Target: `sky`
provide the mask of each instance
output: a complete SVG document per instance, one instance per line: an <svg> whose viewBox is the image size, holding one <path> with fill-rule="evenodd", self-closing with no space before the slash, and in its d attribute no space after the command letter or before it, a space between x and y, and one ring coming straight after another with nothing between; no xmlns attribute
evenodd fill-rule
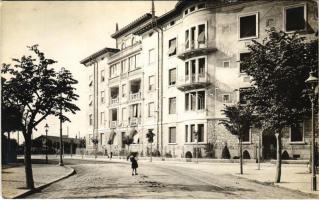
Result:
<svg viewBox="0 0 319 200"><path fill-rule="evenodd" d="M81 96L76 103L81 110L74 115L69 115L71 122L63 124L63 134L66 135L68 130L70 137L81 136L85 136L88 124L86 115L88 107L87 102L88 94L88 69L78 62L95 52L106 47L115 48L115 41L110 35L115 32L115 23L117 22L120 28L128 24L151 10L151 1L61 1L53 1L49 2L41 1L18 1L8 2L9 1L0 3L1 8L0 59L1 63L13 63L11 58L19 58L23 55L32 53L27 50L27 46L38 44L40 50L44 52L47 58L51 58L59 62L53 66L58 70L62 67L68 69L79 82L76 88L76 93ZM44 127L47 122L49 126L48 135L59 135L59 120L55 117L49 117L37 126L37 131L33 133L33 138L45 133ZM155 14L159 16L174 8L176 1L155 1ZM20 143L24 140L21 133ZM16 134L10 137L16 138Z"/></svg>

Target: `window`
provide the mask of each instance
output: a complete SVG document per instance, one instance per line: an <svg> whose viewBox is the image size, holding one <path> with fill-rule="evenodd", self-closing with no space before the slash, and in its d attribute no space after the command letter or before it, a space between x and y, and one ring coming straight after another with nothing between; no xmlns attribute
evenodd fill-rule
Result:
<svg viewBox="0 0 319 200"><path fill-rule="evenodd" d="M188 138L189 136L189 134L188 131L189 133L188 129L188 125L185 125L185 142L189 142Z"/></svg>
<svg viewBox="0 0 319 200"><path fill-rule="evenodd" d="M257 18L258 18L257 14L253 14L253 15L240 16L239 19L239 29L240 39L245 38L257 37L257 28L258 30L257 23Z"/></svg>
<svg viewBox="0 0 319 200"><path fill-rule="evenodd" d="M185 46L187 50L189 47L189 30L186 30L185 33Z"/></svg>
<svg viewBox="0 0 319 200"><path fill-rule="evenodd" d="M111 112L111 117L112 121L117 121L117 109L112 109Z"/></svg>
<svg viewBox="0 0 319 200"><path fill-rule="evenodd" d="M240 53L240 62L245 61L247 59L249 59L250 55L250 53ZM240 68L239 66L240 70L239 68L240 72L240 73L244 73L244 68L240 63Z"/></svg>
<svg viewBox="0 0 319 200"><path fill-rule="evenodd" d="M135 59L136 59L135 63L136 61L136 68L142 67L141 66L141 61L140 56L141 58L140 54L137 54Z"/></svg>
<svg viewBox="0 0 319 200"><path fill-rule="evenodd" d="M230 66L230 61L224 61L223 64L224 69L225 68L229 68Z"/></svg>
<svg viewBox="0 0 319 200"><path fill-rule="evenodd" d="M154 102L150 102L148 105L148 117L153 117L154 115L154 110L155 112L154 107Z"/></svg>
<svg viewBox="0 0 319 200"><path fill-rule="evenodd" d="M135 56L133 56L129 58L129 67L130 71L134 70L136 67L135 60Z"/></svg>
<svg viewBox="0 0 319 200"><path fill-rule="evenodd" d="M169 127L169 139L168 143L176 143L176 127Z"/></svg>
<svg viewBox="0 0 319 200"><path fill-rule="evenodd" d="M242 142L249 143L250 143L250 137L251 139L250 134L250 129L248 126L244 131L242 137Z"/></svg>
<svg viewBox="0 0 319 200"><path fill-rule="evenodd" d="M191 7L190 7L189 11L192 12L195 10L195 6Z"/></svg>
<svg viewBox="0 0 319 200"><path fill-rule="evenodd" d="M176 23L175 22L174 20L170 22L170 26L172 26Z"/></svg>
<svg viewBox="0 0 319 200"><path fill-rule="evenodd" d="M225 103L229 103L230 101L230 95L228 94L227 94L223 95L222 99L223 97L223 102Z"/></svg>
<svg viewBox="0 0 319 200"><path fill-rule="evenodd" d="M191 135L190 142L194 142L195 140L195 125L193 124L191 125L190 126L191 129L190 132L191 130L190 137Z"/></svg>
<svg viewBox="0 0 319 200"><path fill-rule="evenodd" d="M204 110L205 108L205 91L198 91L196 92L186 93L185 96L185 109L186 111L191 110L195 111L196 110ZM197 102L197 106L196 104Z"/></svg>
<svg viewBox="0 0 319 200"><path fill-rule="evenodd" d="M125 132L121 132L121 137L122 141L121 139L122 143L122 148L125 148L125 141L124 143L126 136L125 138L126 133Z"/></svg>
<svg viewBox="0 0 319 200"><path fill-rule="evenodd" d="M172 86L170 85L175 85L176 83L176 68L172 68L174 69L170 69L169 72L169 85Z"/></svg>
<svg viewBox="0 0 319 200"><path fill-rule="evenodd" d="M103 91L101 91L101 103L105 103L105 92Z"/></svg>
<svg viewBox="0 0 319 200"><path fill-rule="evenodd" d="M128 119L127 112L127 108L122 108L122 122L128 121L126 120Z"/></svg>
<svg viewBox="0 0 319 200"><path fill-rule="evenodd" d="M105 80L105 71L103 69L101 72L101 82L104 82Z"/></svg>
<svg viewBox="0 0 319 200"><path fill-rule="evenodd" d="M93 123L93 117L91 113L89 116L89 125L92 125Z"/></svg>
<svg viewBox="0 0 319 200"><path fill-rule="evenodd" d="M202 110L205 109L205 91L199 91L197 94L197 101L198 105L197 108L198 110Z"/></svg>
<svg viewBox="0 0 319 200"><path fill-rule="evenodd" d="M206 40L205 35L205 24L202 24L198 26L198 37L197 41L198 39L198 44L205 44Z"/></svg>
<svg viewBox="0 0 319 200"><path fill-rule="evenodd" d="M92 95L89 95L89 106L92 106L93 100L92 99Z"/></svg>
<svg viewBox="0 0 319 200"><path fill-rule="evenodd" d="M176 114L176 97L171 97L173 98L169 98L169 114Z"/></svg>
<svg viewBox="0 0 319 200"><path fill-rule="evenodd" d="M185 10L184 14L187 15L188 14L188 10L189 9Z"/></svg>
<svg viewBox="0 0 319 200"><path fill-rule="evenodd" d="M176 55L176 49L177 43L176 38L172 38L174 39L169 40L169 48L168 52L169 56Z"/></svg>
<svg viewBox="0 0 319 200"><path fill-rule="evenodd" d="M126 59L122 61L121 64L121 71L122 73L126 73L128 68L127 67L128 60Z"/></svg>
<svg viewBox="0 0 319 200"><path fill-rule="evenodd" d="M284 12L285 20L285 29L287 32L292 31L304 30L306 27L306 17L305 6L297 6L299 7L295 7L285 8L285 14Z"/></svg>
<svg viewBox="0 0 319 200"><path fill-rule="evenodd" d="M127 93L126 88L126 84L123 84L122 87L122 97L125 97L126 95L126 91Z"/></svg>
<svg viewBox="0 0 319 200"><path fill-rule="evenodd" d="M151 64L155 62L155 53L154 49L150 49L149 52L149 64Z"/></svg>
<svg viewBox="0 0 319 200"><path fill-rule="evenodd" d="M303 122L298 122L300 123L296 123L296 124L291 126L290 129L290 142L303 142L304 140L304 133Z"/></svg>
<svg viewBox="0 0 319 200"><path fill-rule="evenodd" d="M249 88L240 88L239 91L239 103L242 104L246 104L248 103L247 99L248 91L249 93Z"/></svg>
<svg viewBox="0 0 319 200"><path fill-rule="evenodd" d="M155 76L149 76L149 90L151 91L155 90Z"/></svg>
<svg viewBox="0 0 319 200"><path fill-rule="evenodd" d="M193 92L191 93L190 94L191 101L190 102L191 106L190 104L190 110L196 110L196 92Z"/></svg>
<svg viewBox="0 0 319 200"><path fill-rule="evenodd" d="M200 4L198 4L198 9L202 9L206 7L204 3Z"/></svg>
<svg viewBox="0 0 319 200"><path fill-rule="evenodd" d="M133 104L131 107L131 113L133 118L135 118L140 117L140 113L139 104Z"/></svg>
<svg viewBox="0 0 319 200"><path fill-rule="evenodd" d="M195 35L196 27L192 27L190 30L190 48L193 49L194 49L195 45Z"/></svg>
<svg viewBox="0 0 319 200"><path fill-rule="evenodd" d="M102 112L100 114L100 124L103 125L105 124L105 114L106 113Z"/></svg>
<svg viewBox="0 0 319 200"><path fill-rule="evenodd" d="M90 88L93 84L93 78L91 74L89 77L89 86Z"/></svg>
<svg viewBox="0 0 319 200"><path fill-rule="evenodd" d="M185 62L185 76L188 77L189 75L189 62Z"/></svg>
<svg viewBox="0 0 319 200"><path fill-rule="evenodd" d="M198 126L198 134L197 132L198 139L197 137L199 143L200 142L204 142L204 124L200 124L196 125Z"/></svg>
<svg viewBox="0 0 319 200"><path fill-rule="evenodd" d="M202 58L198 59L198 70L199 76L203 76L201 77L205 76L205 64L206 66L205 58Z"/></svg>
<svg viewBox="0 0 319 200"><path fill-rule="evenodd" d="M125 47L125 43L124 41L121 45L121 49L122 51Z"/></svg>
<svg viewBox="0 0 319 200"><path fill-rule="evenodd" d="M113 64L110 68L110 76L111 78L117 76L118 74L117 75L117 70L118 64L114 65Z"/></svg>

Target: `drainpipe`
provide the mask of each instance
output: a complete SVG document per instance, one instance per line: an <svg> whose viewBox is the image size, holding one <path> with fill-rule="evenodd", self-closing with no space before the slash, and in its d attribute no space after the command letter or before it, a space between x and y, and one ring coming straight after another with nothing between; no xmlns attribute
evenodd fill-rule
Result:
<svg viewBox="0 0 319 200"><path fill-rule="evenodd" d="M159 27L156 24L156 27L154 27L154 31L158 32L157 33L158 39L158 60L157 65L158 63L158 68L157 75L158 73L157 79L158 77L157 96L157 121L157 151L159 148L159 132L160 134L160 140L161 156L163 156L163 99L162 101L163 93L163 83L160 76L162 76L163 72L163 66L162 68L163 62L163 29ZM161 34L161 49L160 46L160 32ZM161 57L160 54L160 50L161 52ZM160 83L160 88L159 86ZM160 128L160 132L159 130Z"/></svg>

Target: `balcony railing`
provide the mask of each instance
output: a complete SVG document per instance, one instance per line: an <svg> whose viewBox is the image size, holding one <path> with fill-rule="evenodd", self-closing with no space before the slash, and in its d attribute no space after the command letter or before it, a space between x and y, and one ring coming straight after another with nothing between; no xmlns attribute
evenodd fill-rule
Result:
<svg viewBox="0 0 319 200"><path fill-rule="evenodd" d="M117 98L112 98L111 101L111 105L118 104L119 102L119 97L115 97Z"/></svg>
<svg viewBox="0 0 319 200"><path fill-rule="evenodd" d="M186 43L182 44L180 49L178 52L178 58L185 60L189 58L202 55L206 55L217 50L215 47L211 47L208 45L208 41L206 40L205 42L191 41L188 43Z"/></svg>
<svg viewBox="0 0 319 200"><path fill-rule="evenodd" d="M136 92L138 93L130 93L130 101L134 101L142 99L141 98L141 92Z"/></svg>
<svg viewBox="0 0 319 200"><path fill-rule="evenodd" d="M141 118L135 117L131 117L130 120L130 126L139 126L137 125L141 123Z"/></svg>
<svg viewBox="0 0 319 200"><path fill-rule="evenodd" d="M180 77L178 80L177 84L177 88L183 91L194 89L204 88L208 86L210 83L210 77L208 73L200 73L198 74L194 74L184 75L184 77Z"/></svg>
<svg viewBox="0 0 319 200"><path fill-rule="evenodd" d="M117 121L111 121L110 124L110 128L116 128L117 126Z"/></svg>

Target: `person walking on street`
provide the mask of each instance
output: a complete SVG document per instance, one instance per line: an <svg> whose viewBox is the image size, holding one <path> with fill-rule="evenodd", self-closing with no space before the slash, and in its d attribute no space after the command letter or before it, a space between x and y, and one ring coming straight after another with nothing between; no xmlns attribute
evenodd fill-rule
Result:
<svg viewBox="0 0 319 200"><path fill-rule="evenodd" d="M133 155L131 155L129 159L130 159L132 171L132 177L134 175L138 175L137 172L138 165L136 157Z"/></svg>

